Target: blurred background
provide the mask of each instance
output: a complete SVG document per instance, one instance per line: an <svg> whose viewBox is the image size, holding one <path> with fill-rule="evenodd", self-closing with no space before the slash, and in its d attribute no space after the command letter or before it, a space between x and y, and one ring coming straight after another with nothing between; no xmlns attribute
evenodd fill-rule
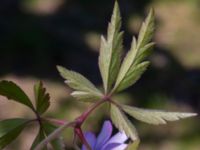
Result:
<svg viewBox="0 0 200 150"><path fill-rule="evenodd" d="M51 95L51 107L47 116L70 120L81 114L89 104L78 102L69 96L70 89L64 84L56 69L56 65L61 65L79 72L83 74L101 88L101 79L97 64L100 39L101 34L106 34L107 27L112 11L114 0L27 0L0 0L0 79L6 79L14 81L28 93L33 98L32 86L36 81L43 80L46 87ZM137 35L140 26L150 7L155 8L157 26L154 40L157 44L153 54L149 57L151 64L148 70L134 86L116 96L119 101L140 107L162 109L174 111L187 111L200 113L200 23L200 0L119 0L123 21L123 26L122 28L125 32L124 47L126 52L130 47L130 43L133 35ZM157 126L147 125L134 120L133 121L138 129L142 143L139 150L200 150L200 121L198 117L181 121L162 126ZM32 117L32 114L25 107L0 97L0 119L16 117ZM14 149L25 150L30 148L32 140L34 139L38 129L30 127L13 143L5 149L10 150ZM103 121L107 118L107 106L103 106L99 109L105 109L104 114L98 113L98 110L88 119L85 125L85 130L92 130L98 133ZM68 146L67 149L71 149L72 131L70 130L64 134L64 140Z"/></svg>

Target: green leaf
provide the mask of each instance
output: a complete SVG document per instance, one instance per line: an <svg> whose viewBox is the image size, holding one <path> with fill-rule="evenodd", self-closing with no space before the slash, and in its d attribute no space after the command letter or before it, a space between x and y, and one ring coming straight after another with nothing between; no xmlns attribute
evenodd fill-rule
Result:
<svg viewBox="0 0 200 150"><path fill-rule="evenodd" d="M18 102L23 104L29 107L33 110L34 108L30 100L27 95L26 95L22 89L13 82L11 81L7 81L3 80L5 81L0 81L0 95L6 96L9 99L11 99Z"/></svg>
<svg viewBox="0 0 200 150"><path fill-rule="evenodd" d="M185 118L196 116L198 114L192 113L188 113L172 112L168 112L164 111L156 110L143 109L129 106L125 105L121 105L124 111L128 114L136 119L144 122L150 124L158 125L159 124L164 124L168 123L165 121L174 121Z"/></svg>
<svg viewBox="0 0 200 150"><path fill-rule="evenodd" d="M121 82L116 89L117 92L121 91L126 88L129 87L138 81L141 76L146 70L149 65L149 62L147 61L144 62L137 65L128 72L125 77Z"/></svg>
<svg viewBox="0 0 200 150"><path fill-rule="evenodd" d="M100 99L102 96L102 94L90 81L80 74L73 71L71 71L60 66L57 66L57 68L63 78L66 79L65 83L69 85L68 86L75 90L76 91L72 93L72 97L73 96L81 100L84 99L86 94L88 98L89 96L90 98L91 103L93 100Z"/></svg>
<svg viewBox="0 0 200 150"><path fill-rule="evenodd" d="M47 93L45 88L43 86L42 82L38 82L40 83L35 84L34 89L35 98L36 102L36 110L39 114L43 114L48 109L50 105L50 98L49 93Z"/></svg>
<svg viewBox="0 0 200 150"><path fill-rule="evenodd" d="M112 92L117 92L121 91L126 88L127 88L135 83L140 77L146 69L149 63L145 62L141 62L151 53L152 48L154 45L154 43L149 43L152 37L154 30L154 14L152 10L151 10L147 18L143 24L140 31L138 39L138 42L137 42L135 37L133 37L133 42L132 40L131 48L124 59L124 60L121 66L114 88Z"/></svg>
<svg viewBox="0 0 200 150"><path fill-rule="evenodd" d="M92 94L88 92L79 91L75 91L70 94L75 98L84 102L95 102L101 98L97 95Z"/></svg>
<svg viewBox="0 0 200 150"><path fill-rule="evenodd" d="M137 131L133 125L124 113L116 106L112 104L111 103L111 108L110 113L111 119L114 124L121 132L125 132L127 136L131 138L134 141L138 139L138 136Z"/></svg>
<svg viewBox="0 0 200 150"><path fill-rule="evenodd" d="M61 139L61 137L59 137L55 139L50 142L50 143L54 150L64 150L64 146L62 145L64 145ZM57 129L57 127L47 122L43 122L43 127L44 131L46 134L47 137L49 135Z"/></svg>
<svg viewBox="0 0 200 150"><path fill-rule="evenodd" d="M39 132L32 145L31 150L34 150L38 144L39 144L49 135L56 129L57 129L57 127L51 124L46 121L45 122L43 121L40 127L40 128ZM63 150L64 148L63 149L63 144L61 140L62 139L57 138L53 140L50 143L50 144L53 149L54 150ZM47 150L48 148L48 147L46 144L43 148L43 150Z"/></svg>
<svg viewBox="0 0 200 150"><path fill-rule="evenodd" d="M118 73L119 71L121 60L121 55L123 47L123 42L122 38L123 36L123 32L120 32L121 24L121 18L118 4L116 1L115 4L113 12L111 19L111 21L108 26L107 37L107 39L105 39L102 35L101 40L100 51L99 62L99 66L101 74L103 81L105 93L109 92L110 88L111 90L112 85L115 81Z"/></svg>
<svg viewBox="0 0 200 150"><path fill-rule="evenodd" d="M139 144L140 144L140 140L137 140L129 144L126 150L138 150Z"/></svg>
<svg viewBox="0 0 200 150"><path fill-rule="evenodd" d="M46 147L44 146L53 140L59 137L62 132L67 128L71 126L74 126L75 124L75 122L67 122L65 123L61 126L56 129L51 133L42 141L36 146L35 150L40 150L44 147Z"/></svg>
<svg viewBox="0 0 200 150"><path fill-rule="evenodd" d="M141 49L140 48L145 46L151 39L153 35L155 27L155 22L154 11L151 9L147 17L143 23L139 33L137 47L137 49Z"/></svg>
<svg viewBox="0 0 200 150"><path fill-rule="evenodd" d="M29 121L25 119L9 119L1 121L0 122L0 149L3 149L4 148L18 137L21 132L26 126Z"/></svg>
<svg viewBox="0 0 200 150"><path fill-rule="evenodd" d="M31 150L34 150L37 145L43 140L44 140L46 136L45 135L44 131L40 128L39 132L34 141L31 147ZM43 150L47 150L47 146L43 148Z"/></svg>

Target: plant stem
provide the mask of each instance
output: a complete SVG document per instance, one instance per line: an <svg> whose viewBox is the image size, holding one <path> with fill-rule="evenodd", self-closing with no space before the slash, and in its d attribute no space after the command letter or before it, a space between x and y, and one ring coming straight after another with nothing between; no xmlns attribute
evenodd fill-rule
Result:
<svg viewBox="0 0 200 150"><path fill-rule="evenodd" d="M54 139L60 135L62 131L68 127L73 127L76 135L78 135L78 136L83 144L85 145L88 150L92 150L90 146L84 136L82 131L81 127L84 122L94 110L102 104L111 100L110 97L111 96L104 96L102 99L95 103L81 115L75 119L75 121L70 122L66 122L62 120L53 119L49 118L45 119L47 118L43 119L46 120L59 125L62 125L53 132L45 139L39 144L38 144L34 150L42 150L43 148L46 144Z"/></svg>
<svg viewBox="0 0 200 150"><path fill-rule="evenodd" d="M57 125L61 125L61 126L65 124L66 123L68 122L66 121L52 118L42 118L42 120L48 121L52 123Z"/></svg>
<svg viewBox="0 0 200 150"><path fill-rule="evenodd" d="M92 150L89 144L85 138L81 128L75 128L75 130L76 136L77 134L83 144L86 146L87 150Z"/></svg>
<svg viewBox="0 0 200 150"><path fill-rule="evenodd" d="M103 99L99 101L94 104L80 116L75 119L79 125L80 127L92 112L93 111L99 106L105 102L107 101Z"/></svg>
<svg viewBox="0 0 200 150"><path fill-rule="evenodd" d="M92 150L89 144L85 138L83 133L81 127L84 122L93 111L98 107L105 102L106 102L106 99L102 99L100 100L94 104L88 109L80 116L75 119L76 123L77 123L74 130L75 130L75 134L77 134L82 143L86 146L87 150Z"/></svg>
<svg viewBox="0 0 200 150"><path fill-rule="evenodd" d="M47 144L54 139L60 135L62 131L68 127L72 127L77 123L75 122L69 122L65 123L65 124L58 128L53 132L39 144L38 144L34 150L42 150L46 144Z"/></svg>

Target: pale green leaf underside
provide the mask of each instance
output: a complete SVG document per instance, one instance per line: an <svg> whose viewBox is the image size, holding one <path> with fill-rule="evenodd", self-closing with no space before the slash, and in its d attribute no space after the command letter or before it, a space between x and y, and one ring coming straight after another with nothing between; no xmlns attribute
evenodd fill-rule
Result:
<svg viewBox="0 0 200 150"><path fill-rule="evenodd" d="M162 124L166 124L168 120L169 121L176 121L180 119L196 116L198 114L193 113L189 113L175 112L171 112L156 110L143 109L129 106L125 105L122 105L123 110L128 114L138 120L145 122L145 123L157 125Z"/></svg>
<svg viewBox="0 0 200 150"><path fill-rule="evenodd" d="M123 32L120 32L121 22L121 18L118 4L116 1L114 8L112 17L108 27L107 36L106 40L102 35L101 40L100 51L99 62L99 66L101 74L103 81L104 89L106 94L110 89L111 89L112 85L115 81L118 73L121 61L121 54L123 47L122 36L123 38Z"/></svg>
<svg viewBox="0 0 200 150"><path fill-rule="evenodd" d="M117 92L121 91L126 88L129 87L138 81L141 76L146 70L149 65L149 62L147 61L144 62L137 65L131 70L128 72L124 78L117 87L116 90Z"/></svg>
<svg viewBox="0 0 200 150"><path fill-rule="evenodd" d="M114 124L121 132L125 132L127 136L131 138L134 141L138 139L138 136L136 128L134 126L122 111L116 106L112 104L111 105L110 113L111 119Z"/></svg>
<svg viewBox="0 0 200 150"><path fill-rule="evenodd" d="M94 102L99 100L100 98L100 96L96 95L94 95L88 92L79 91L75 91L71 93L72 96L78 100L80 100L84 102Z"/></svg>
<svg viewBox="0 0 200 150"><path fill-rule="evenodd" d="M131 48L124 59L123 63L122 64L114 87L113 92L118 92L134 84L140 77L146 69L148 65L148 63L141 62L150 54L152 48L154 45L154 43L149 43L152 37L154 30L154 17L152 9L142 26L139 33L138 42L134 36L132 41Z"/></svg>
<svg viewBox="0 0 200 150"><path fill-rule="evenodd" d="M59 66L57 66L58 70L63 78L67 80L64 82L70 87L75 90L72 94L72 96L73 96L80 99L85 99L86 93L88 94L86 95L90 95L90 98L94 98L94 101L97 97L98 99L102 97L102 93L87 79L82 75L76 72L72 71L69 70L63 67Z"/></svg>
<svg viewBox="0 0 200 150"><path fill-rule="evenodd" d="M151 9L147 17L143 23L139 33L137 45L137 49L141 49L140 48L145 46L151 39L152 38L155 26L155 22L154 13L152 9Z"/></svg>

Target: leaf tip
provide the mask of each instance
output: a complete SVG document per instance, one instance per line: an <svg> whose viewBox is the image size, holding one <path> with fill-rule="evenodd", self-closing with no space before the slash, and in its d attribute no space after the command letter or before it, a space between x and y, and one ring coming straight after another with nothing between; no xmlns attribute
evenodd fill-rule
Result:
<svg viewBox="0 0 200 150"><path fill-rule="evenodd" d="M183 115L187 118L190 117L194 117L198 115L197 113L185 113L185 115Z"/></svg>
<svg viewBox="0 0 200 150"><path fill-rule="evenodd" d="M63 68L62 66L58 65L56 65L57 70L60 72Z"/></svg>
<svg viewBox="0 0 200 150"><path fill-rule="evenodd" d="M118 0L115 0L114 8L115 12L118 8L119 10L119 5Z"/></svg>

